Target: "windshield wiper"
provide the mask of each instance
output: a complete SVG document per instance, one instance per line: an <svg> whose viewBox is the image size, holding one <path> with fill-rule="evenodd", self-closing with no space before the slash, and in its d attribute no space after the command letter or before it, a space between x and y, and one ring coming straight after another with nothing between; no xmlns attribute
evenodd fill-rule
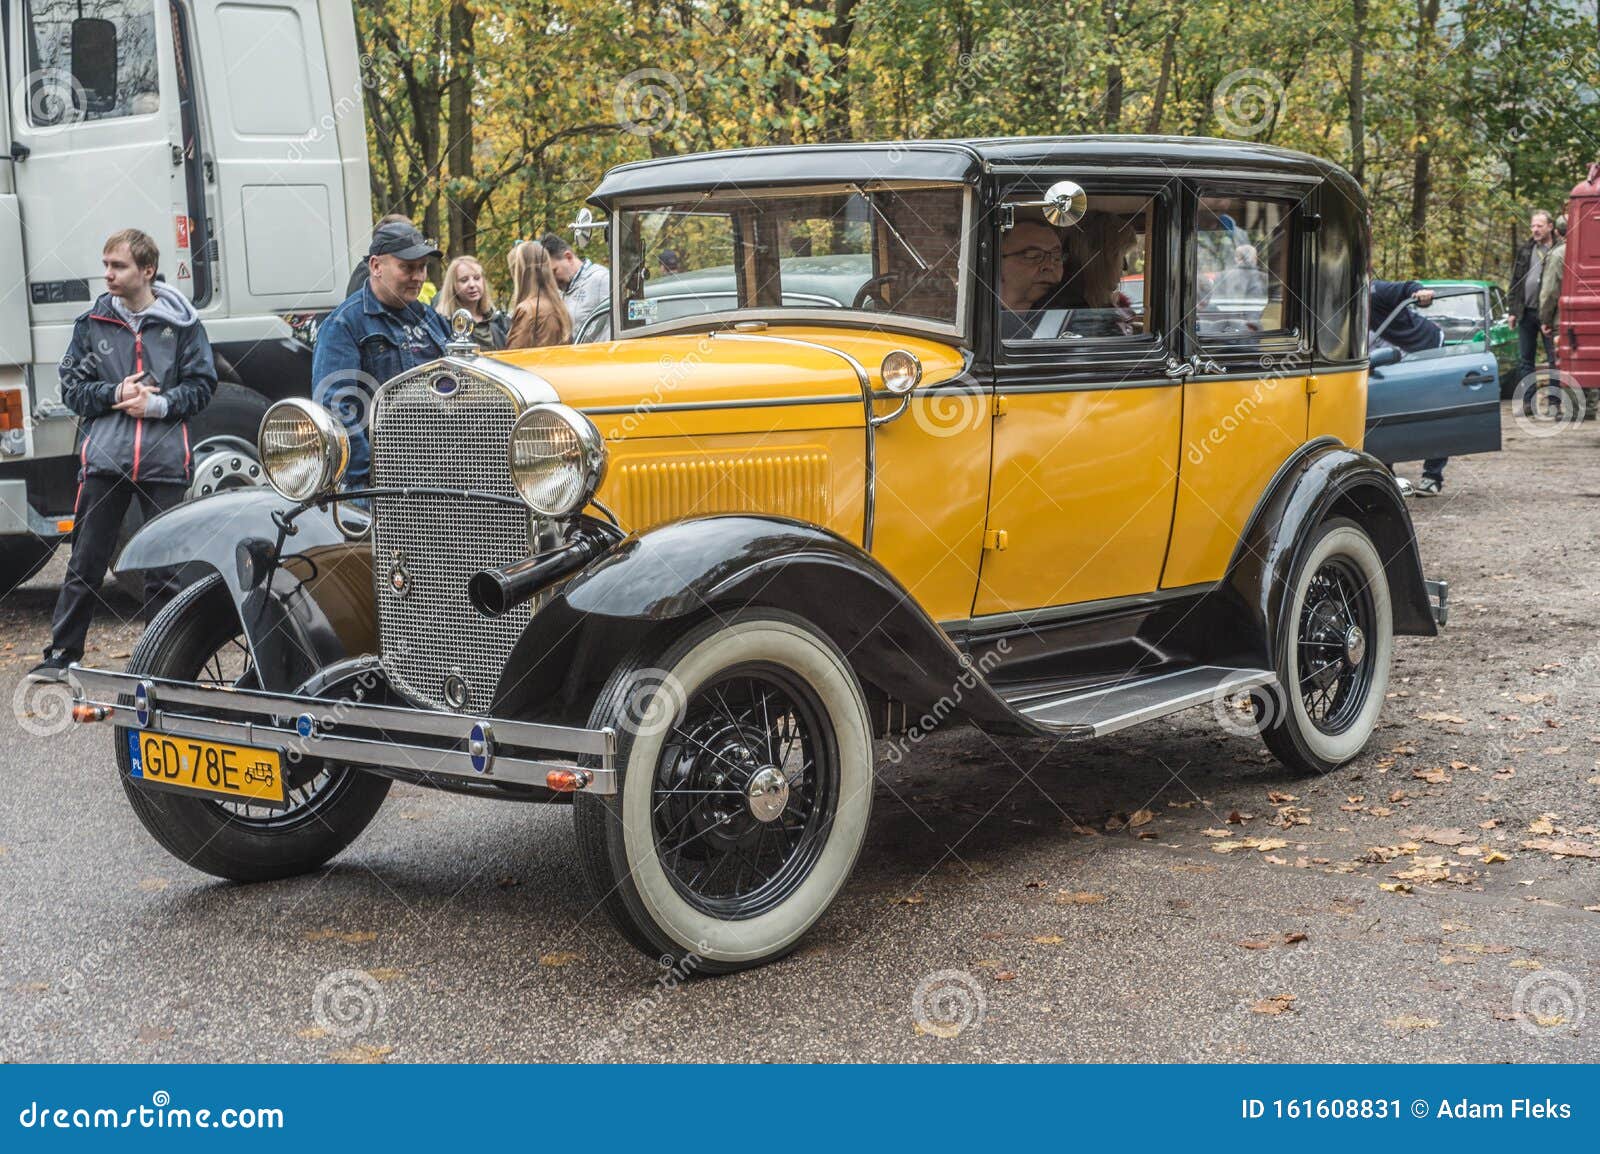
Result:
<svg viewBox="0 0 1600 1154"><path fill-rule="evenodd" d="M858 183L847 186L864 200L890 234L909 253L921 272L928 272L930 267L918 253L897 230L867 192Z"/></svg>

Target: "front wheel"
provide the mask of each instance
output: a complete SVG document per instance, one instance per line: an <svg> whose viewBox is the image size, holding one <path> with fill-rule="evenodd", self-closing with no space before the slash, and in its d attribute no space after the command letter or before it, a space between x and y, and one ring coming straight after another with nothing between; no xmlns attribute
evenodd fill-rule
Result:
<svg viewBox="0 0 1600 1154"><path fill-rule="evenodd" d="M116 728L117 757L123 783L134 812L150 834L175 857L204 872L235 881L260 881L299 875L318 868L343 849L370 823L390 788L390 780L331 763L306 763L297 780L290 770L287 807L281 809L157 791L136 783L129 775L130 757L125 727ZM185 589L157 615L132 652L126 672L213 685L256 687L258 683L234 604L220 577L214 574Z"/></svg>
<svg viewBox="0 0 1600 1154"><path fill-rule="evenodd" d="M1326 773L1356 757L1369 741L1383 705L1393 651L1393 628L1390 592L1382 560L1367 533L1352 520L1334 517L1318 528L1297 568L1275 641L1278 688L1270 697L1257 697L1257 711L1265 722L1261 736L1275 756L1288 768L1307 773Z"/></svg>
<svg viewBox="0 0 1600 1154"><path fill-rule="evenodd" d="M609 917L629 940L651 956L689 957L698 972L731 972L770 962L790 952L841 891L866 834L873 785L871 732L863 691L835 645L793 616L763 609L698 626L657 655L640 654L615 672L591 713L590 725L617 731L618 792L611 796L577 795L575 813L578 847L586 878Z"/></svg>

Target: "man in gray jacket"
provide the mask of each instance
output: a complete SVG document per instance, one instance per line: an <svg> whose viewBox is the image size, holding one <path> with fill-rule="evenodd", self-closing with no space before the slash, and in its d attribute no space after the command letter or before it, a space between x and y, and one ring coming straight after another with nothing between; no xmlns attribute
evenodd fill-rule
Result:
<svg viewBox="0 0 1600 1154"><path fill-rule="evenodd" d="M28 677L37 681L63 681L67 664L81 658L98 595L130 502L137 500L147 520L181 502L190 479L191 447L187 420L208 406L217 384L212 351L197 314L186 298L156 279L159 252L153 239L133 228L114 234L105 243L102 260L108 292L75 322L72 340L59 368L62 401L79 416L81 431L80 466L71 559L53 616L51 645ZM177 591L177 573L159 569L146 576L146 612L153 613Z"/></svg>

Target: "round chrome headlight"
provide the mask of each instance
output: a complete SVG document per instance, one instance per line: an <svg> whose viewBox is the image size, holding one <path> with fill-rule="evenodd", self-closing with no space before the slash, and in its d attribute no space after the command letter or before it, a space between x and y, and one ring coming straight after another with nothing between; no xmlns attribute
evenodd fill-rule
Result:
<svg viewBox="0 0 1600 1154"><path fill-rule="evenodd" d="M564 517L581 510L600 485L606 469L606 452L602 437L591 421L580 413L564 405L539 405L523 413L512 428L508 455L511 478L520 497L537 514L547 517Z"/></svg>
<svg viewBox="0 0 1600 1154"><path fill-rule="evenodd" d="M884 357L881 366L881 373L884 386L890 393L900 396L907 394L919 383L922 373L922 365L915 355L907 351L898 349L890 352Z"/></svg>
<svg viewBox="0 0 1600 1154"><path fill-rule="evenodd" d="M258 438L258 452L269 481L275 490L290 500L301 501L333 489L342 478L349 462L349 437L344 425L321 405L301 398L292 398L274 403L264 415Z"/></svg>

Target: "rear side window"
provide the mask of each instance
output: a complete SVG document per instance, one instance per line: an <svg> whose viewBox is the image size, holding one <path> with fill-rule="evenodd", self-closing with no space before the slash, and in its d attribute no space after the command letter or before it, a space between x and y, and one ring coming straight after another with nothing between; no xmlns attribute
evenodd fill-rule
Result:
<svg viewBox="0 0 1600 1154"><path fill-rule="evenodd" d="M1292 289L1295 263L1292 242L1293 201L1240 196L1210 195L1200 198L1196 225L1194 279L1191 298L1195 303L1195 332L1202 342L1223 342L1233 339L1253 340L1265 336L1290 336L1299 325L1298 304Z"/></svg>
<svg viewBox="0 0 1600 1154"><path fill-rule="evenodd" d="M150 114L160 110L159 79L154 0L24 0L29 71L22 84L27 125L33 128L56 128L84 122Z"/></svg>

